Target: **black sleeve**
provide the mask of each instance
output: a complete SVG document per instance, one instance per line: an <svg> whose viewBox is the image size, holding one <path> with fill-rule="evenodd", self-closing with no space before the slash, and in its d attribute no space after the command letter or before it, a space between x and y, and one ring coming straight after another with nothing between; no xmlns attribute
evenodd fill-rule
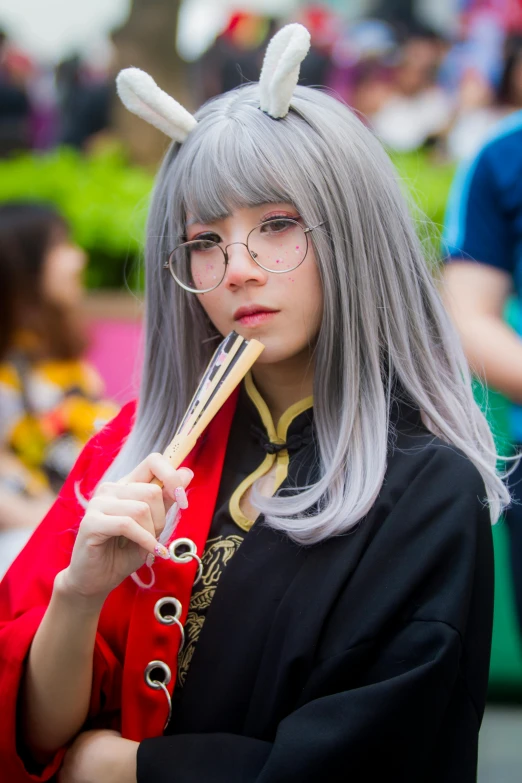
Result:
<svg viewBox="0 0 522 783"><path fill-rule="evenodd" d="M478 677L487 680L492 605L492 555L489 511L482 501L486 492L480 476L463 457L448 460L441 448L410 484L374 538L347 589L329 619L325 635L342 638L343 601L355 601L354 585L361 588L361 610L373 615L386 610L379 634L318 661L296 709L280 722L273 744L233 734L176 735L145 740L138 746L137 783L266 783L336 781L359 783L382 779L404 783L419 783L420 779L469 783L475 780L474 758L483 704L475 703L468 678L474 668L461 665L467 654L463 630L471 623L477 583L480 597L487 596L478 611L483 611L483 630L477 639L476 659L481 661ZM452 743L458 748L451 775L425 769L445 733L450 757Z"/></svg>

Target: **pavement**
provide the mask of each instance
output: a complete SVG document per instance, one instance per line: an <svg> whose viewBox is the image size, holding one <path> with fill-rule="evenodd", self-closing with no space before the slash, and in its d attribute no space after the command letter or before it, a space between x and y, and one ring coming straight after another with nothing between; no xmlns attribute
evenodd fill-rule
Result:
<svg viewBox="0 0 522 783"><path fill-rule="evenodd" d="M479 746L478 783L522 783L522 706L507 706L487 705L480 734Z"/></svg>

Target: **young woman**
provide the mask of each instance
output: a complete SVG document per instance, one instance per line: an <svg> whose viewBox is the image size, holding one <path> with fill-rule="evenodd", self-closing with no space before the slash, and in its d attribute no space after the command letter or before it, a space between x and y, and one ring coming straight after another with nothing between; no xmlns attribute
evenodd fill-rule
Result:
<svg viewBox="0 0 522 783"><path fill-rule="evenodd" d="M78 308L83 294L82 275L86 260L84 252L71 239L69 225L55 209L40 203L20 201L0 205L0 574L3 574L36 525L50 507L82 448L95 431L96 420L113 418L116 407L98 401L103 384L96 372L82 357L86 343L84 331L78 316Z"/></svg>
<svg viewBox="0 0 522 783"><path fill-rule="evenodd" d="M509 497L495 470L496 457L488 427L473 400L467 366L428 271L394 172L379 144L347 108L321 92L294 86L309 39L301 26L291 26L278 33L268 49L260 82L217 97L192 117L139 71L119 77L124 102L176 138L159 173L150 214L147 251L147 351L139 404L129 406L86 447L54 507L10 571L1 589L2 767L11 781L47 780L61 767L59 781L140 783L386 780L412 783L475 780L478 731L485 702L492 623L492 552L490 526ZM161 454L171 438L219 338L232 330L264 342L265 350L237 394L224 405L184 465L176 472ZM183 511L172 534L173 501Z"/></svg>

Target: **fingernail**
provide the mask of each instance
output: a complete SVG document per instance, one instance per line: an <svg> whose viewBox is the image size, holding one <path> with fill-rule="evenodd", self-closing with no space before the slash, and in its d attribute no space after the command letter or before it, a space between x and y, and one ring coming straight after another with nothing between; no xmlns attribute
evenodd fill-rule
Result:
<svg viewBox="0 0 522 783"><path fill-rule="evenodd" d="M155 555L149 553L146 558L146 562L145 560L147 566L151 567L154 565L155 561Z"/></svg>
<svg viewBox="0 0 522 783"><path fill-rule="evenodd" d="M175 493L175 498L178 505L180 509L184 509L188 508L188 500L184 488L180 486L176 488Z"/></svg>
<svg viewBox="0 0 522 783"><path fill-rule="evenodd" d="M169 552L165 546L159 543L157 543L154 550L154 554L166 560L170 559L170 555Z"/></svg>

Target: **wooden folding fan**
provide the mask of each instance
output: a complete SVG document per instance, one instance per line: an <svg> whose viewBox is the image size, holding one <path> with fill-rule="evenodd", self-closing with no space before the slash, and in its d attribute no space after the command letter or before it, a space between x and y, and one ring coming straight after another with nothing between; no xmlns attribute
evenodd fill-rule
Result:
<svg viewBox="0 0 522 783"><path fill-rule="evenodd" d="M233 330L219 345L207 367L174 437L164 453L172 466L177 469L195 446L197 440L263 351L265 345L254 339L246 340ZM125 548L128 539L120 536L119 543L120 548ZM162 486L162 482L155 478L150 482Z"/></svg>

